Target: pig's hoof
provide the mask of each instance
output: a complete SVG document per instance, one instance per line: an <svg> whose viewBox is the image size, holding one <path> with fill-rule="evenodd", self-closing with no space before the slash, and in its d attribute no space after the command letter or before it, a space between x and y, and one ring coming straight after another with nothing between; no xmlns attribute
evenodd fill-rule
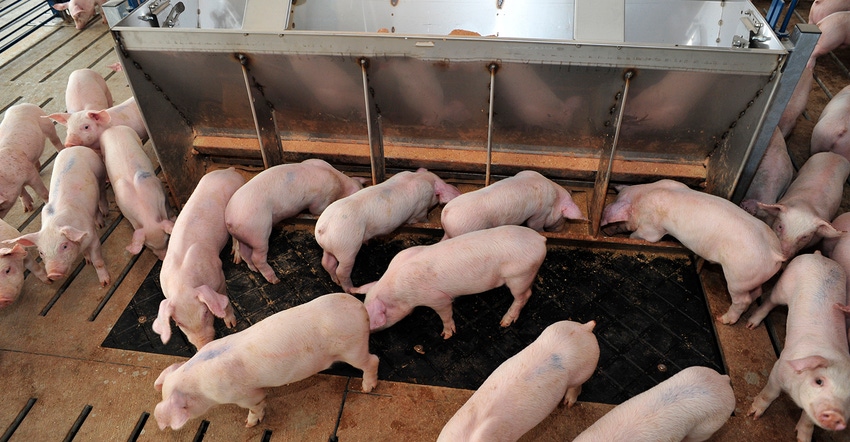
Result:
<svg viewBox="0 0 850 442"><path fill-rule="evenodd" d="M716 317L716 320L726 325L733 325L737 322L738 318L732 318L728 313L724 314L724 315Z"/></svg>
<svg viewBox="0 0 850 442"><path fill-rule="evenodd" d="M442 338L445 340L449 339L453 334L453 331L443 331L441 334Z"/></svg>

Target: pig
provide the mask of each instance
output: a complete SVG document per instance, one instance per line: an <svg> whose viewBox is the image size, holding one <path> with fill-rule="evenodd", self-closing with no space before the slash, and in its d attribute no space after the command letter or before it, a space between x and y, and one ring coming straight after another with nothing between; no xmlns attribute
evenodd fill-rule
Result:
<svg viewBox="0 0 850 442"><path fill-rule="evenodd" d="M850 86L847 86L835 95L824 108L812 132L811 145L811 153L826 152L832 152L841 155L845 158L850 160L850 124Z"/></svg>
<svg viewBox="0 0 850 442"><path fill-rule="evenodd" d="M575 438L574 442L593 442L597 441L618 442L704 441L708 439L725 424L735 409L736 401L730 382L729 376L720 374L708 367L692 366L683 370L652 388L622 403L610 411Z"/></svg>
<svg viewBox="0 0 850 442"><path fill-rule="evenodd" d="M761 295L761 285L778 272L785 259L781 252L779 239L766 224L747 213L734 203L719 197L691 189L681 183L671 180L661 180L654 183L630 186L618 186L619 194L615 202L605 207L601 221L604 231L609 234L626 231L632 232L630 237L656 243L666 234L672 235L686 247L707 261L720 264L723 270L732 302L727 312L717 319L725 324L734 324L753 301Z"/></svg>
<svg viewBox="0 0 850 442"><path fill-rule="evenodd" d="M345 292L352 293L353 285L350 275L358 252L362 244L373 237L390 233L404 223L425 222L427 218L429 210L439 202L444 204L461 194L457 188L446 183L434 174L421 168L415 172L405 171L397 174L384 182L367 188L332 203L325 209L316 222L315 233L316 240L323 250L322 264L335 283L339 284Z"/></svg>
<svg viewBox="0 0 850 442"><path fill-rule="evenodd" d="M562 227L566 219L587 220L567 190L535 171L525 170L512 177L504 179L484 188L461 195L446 204L441 213L441 223L447 239L469 232L508 224L525 225L537 231L547 230L552 231Z"/></svg>
<svg viewBox="0 0 850 442"><path fill-rule="evenodd" d="M816 24L829 15L835 12L846 11L850 11L850 0L815 0L812 5L809 12L808 19L808 24Z"/></svg>
<svg viewBox="0 0 850 442"><path fill-rule="evenodd" d="M16 243L26 247L37 247L45 266L48 278L54 281L69 275L81 253L95 268L100 284L105 287L110 284L110 277L101 254L99 237L97 228L103 225L103 218L108 212L108 205L105 192L105 182L106 174L103 162L95 152L83 146L73 146L60 151L55 159L50 183L52 199L44 206L41 216L41 229L37 232L27 234L3 242L7 244Z"/></svg>
<svg viewBox="0 0 850 442"><path fill-rule="evenodd" d="M213 171L204 175L182 209L174 225L160 273L160 280L164 299L160 304L158 315L153 324L153 331L159 334L164 345L171 339L171 318L192 343L199 350L214 339L213 315L224 320L226 327L231 328L237 324L232 307L225 292L226 286L220 255L229 238L224 219L226 205L234 193L245 183L245 179L232 168Z"/></svg>
<svg viewBox="0 0 850 442"><path fill-rule="evenodd" d="M330 367L333 362L343 361L363 371L362 391L370 392L377 384L378 357L369 353L368 317L362 303L351 295L339 293L321 296L309 302L274 314L244 330L213 341L186 362L176 363L166 368L155 381L155 388L161 391L163 400L155 406L154 416L161 430L167 428L180 429L187 421L203 414L217 404L234 404L249 409L245 427L253 427L263 419L266 405L264 388L281 386L302 380Z"/></svg>
<svg viewBox="0 0 850 442"><path fill-rule="evenodd" d="M830 14L817 22L817 26L821 31L821 35L807 63L807 68L814 68L816 61L820 56L827 54L835 49L841 48L850 45L850 11L841 11Z"/></svg>
<svg viewBox="0 0 850 442"><path fill-rule="evenodd" d="M126 126L111 126L101 134L100 141L107 174L112 185L118 207L134 228L132 239L126 250L135 255L141 252L142 247L146 246L160 259L164 259L169 235L172 231L174 224L168 217L164 190L149 158L143 150L141 141L134 130Z"/></svg>
<svg viewBox="0 0 850 442"><path fill-rule="evenodd" d="M0 247L0 308L7 307L17 300L22 290L24 282L24 268L28 270L43 282L50 283L42 263L37 262L34 256L18 243L11 247ZM20 237L20 232L0 218L0 241Z"/></svg>
<svg viewBox="0 0 850 442"><path fill-rule="evenodd" d="M68 127L65 146L81 145L89 147L100 153L99 137L105 129L114 125L122 125L132 127L144 144L148 140L148 134L134 96L117 105L103 110L85 110L72 113L56 113L48 115L49 118Z"/></svg>
<svg viewBox="0 0 850 442"><path fill-rule="evenodd" d="M570 321L561 321L548 326L535 341L496 368L472 396L454 415L443 428L437 442L460 441L516 441L550 414L562 400L569 408L575 403L583 385L596 369L600 352L598 342L592 331L595 326L594 321L581 324Z"/></svg>
<svg viewBox="0 0 850 442"><path fill-rule="evenodd" d="M787 259L793 257L797 252L818 242L821 238L838 236L843 233L832 226L828 221L836 216L843 195L844 183L850 174L850 162L840 155L829 152L822 152L812 155L800 169L797 176L778 203L772 204L758 203L759 208L766 211L775 218L771 226L780 240L782 254Z"/></svg>
<svg viewBox="0 0 850 442"><path fill-rule="evenodd" d="M317 159L310 159L297 164L285 164L272 167L258 174L236 192L227 205L225 216L228 231L239 243L239 253L236 257L241 257L252 271L259 271L269 283L276 284L279 280L271 266L267 263L268 243L273 225L285 219L293 217L306 210L315 215L320 215L329 204L341 198L349 196L361 189L365 180L346 176L324 161Z"/></svg>
<svg viewBox="0 0 850 442"><path fill-rule="evenodd" d="M43 201L47 201L49 193L39 174L41 156L45 147L45 139L49 139L58 151L64 148L50 120L42 119L46 114L38 105L23 103L8 108L0 125L0 218L5 217L11 209L19 196L26 212L33 211L33 199L23 186L28 185Z"/></svg>
<svg viewBox="0 0 850 442"><path fill-rule="evenodd" d="M848 292L850 292L850 235L842 235L835 238L827 238L823 240L820 249L823 255L834 260L839 263L848 275ZM850 212L846 212L835 218L831 223L836 229L843 231L850 231Z"/></svg>
<svg viewBox="0 0 850 442"><path fill-rule="evenodd" d="M416 306L426 306L435 310L443 322L442 338L449 339L456 330L452 309L453 299L459 296L480 293L506 285L514 297L514 301L499 323L504 328L516 321L521 310L528 301L537 272L546 255L546 238L528 227L507 225L472 232L428 246L415 246L399 252L391 261L386 271L378 281L357 288L353 292L366 294L364 302L369 313L371 331L379 331L390 327L408 315Z"/></svg>
<svg viewBox="0 0 850 442"><path fill-rule="evenodd" d="M98 12L97 9L100 9L103 3L103 0L71 0L64 3L55 3L53 6L54 9L61 11L67 10L74 22L76 30L82 30L93 16Z"/></svg>
<svg viewBox="0 0 850 442"><path fill-rule="evenodd" d="M68 113L72 113L87 110L97 110L109 108L113 106L113 98L104 78L100 74L93 70L89 69L79 69L74 71L70 74L65 94L65 105Z"/></svg>
<svg viewBox="0 0 850 442"><path fill-rule="evenodd" d="M785 345L770 373L767 384L754 400L747 414L758 419L783 390L804 410L796 426L798 441L811 441L814 424L829 430L838 431L845 429L850 403L850 356L844 316L838 307L847 304L845 273L839 264L817 252L799 255L789 263L769 295L749 319L747 327L756 328L775 305L788 305Z"/></svg>
<svg viewBox="0 0 850 442"><path fill-rule="evenodd" d="M758 202L773 204L782 196L790 184L795 170L787 149L786 143L779 128L775 129L750 185L740 205L743 209L770 225L773 221L773 217L758 207Z"/></svg>

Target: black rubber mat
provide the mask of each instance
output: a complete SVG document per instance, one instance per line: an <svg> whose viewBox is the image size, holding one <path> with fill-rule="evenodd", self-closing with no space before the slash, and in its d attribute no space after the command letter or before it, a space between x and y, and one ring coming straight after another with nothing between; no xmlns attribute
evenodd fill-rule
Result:
<svg viewBox="0 0 850 442"><path fill-rule="evenodd" d="M457 298L453 310L458 333L448 340L441 339L442 322L432 309L421 307L393 327L371 335L370 350L380 357L379 379L429 385L476 389L498 365L533 341L551 323L566 319L582 322L594 320L601 353L597 371L584 386L580 401L617 404L663 381L687 366L704 365L725 373L712 328L712 323L692 261L687 258L650 257L640 254L550 245L531 297L516 323L504 329L498 323L513 300L506 287L481 294ZM236 265L222 254L228 289L237 320L236 329L228 330L220 320L216 320L217 337L244 329L271 314L339 290L321 266L322 251L309 231L284 229L272 232L270 257L281 282L275 285L268 284L259 273L250 272L244 264ZM160 264L156 264L102 345L106 347L191 357L194 350L176 326L169 345L163 345L151 328L163 296L159 286ZM414 245L435 243L440 238L417 234L406 234L371 241L360 250L352 278L357 286L378 279L396 252ZM359 376L360 372L344 364L337 364L326 373Z"/></svg>

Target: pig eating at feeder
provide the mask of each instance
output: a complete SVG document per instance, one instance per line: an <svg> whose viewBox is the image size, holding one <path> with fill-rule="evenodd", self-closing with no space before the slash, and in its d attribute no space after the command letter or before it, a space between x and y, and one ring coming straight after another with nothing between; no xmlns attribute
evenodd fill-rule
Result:
<svg viewBox="0 0 850 442"><path fill-rule="evenodd" d="M363 243L373 237L389 233L405 223L423 222L427 220L429 210L438 203L446 203L461 194L457 188L446 183L434 174L424 169L420 169L415 172L404 171L397 174L382 183L364 189L330 204L320 216L316 223L315 234L316 240L323 250L322 264L335 283L339 284L349 294L353 288L351 274L355 259Z"/></svg>
<svg viewBox="0 0 850 442"><path fill-rule="evenodd" d="M717 319L726 324L734 324L754 300L761 295L762 284L778 272L784 260L778 238L767 225L728 200L689 188L684 184L671 180L661 180L654 183L629 186L617 186L619 193L615 202L605 207L601 221L605 233L631 232L631 238L641 239L651 242L657 242L666 234L672 235L686 247L704 259L721 265L732 301L728 311Z"/></svg>
<svg viewBox="0 0 850 442"><path fill-rule="evenodd" d="M469 232L504 225L525 225L537 231L545 230L550 231L559 229L564 224L565 219L582 220L587 219L572 199L570 194L567 190L535 171L526 170L481 189L461 195L446 204L441 213L441 224L445 233L444 240Z"/></svg>
<svg viewBox="0 0 850 442"><path fill-rule="evenodd" d="M365 180L348 177L323 160L317 159L309 159L300 163L274 166L256 175L236 192L227 205L225 217L228 231L239 243L239 252L234 261L244 260L252 271L259 271L269 283L276 284L279 280L274 271L268 263L269 238L273 226L285 219L293 217L306 210L315 215L319 215L334 201L351 195L360 190Z"/></svg>

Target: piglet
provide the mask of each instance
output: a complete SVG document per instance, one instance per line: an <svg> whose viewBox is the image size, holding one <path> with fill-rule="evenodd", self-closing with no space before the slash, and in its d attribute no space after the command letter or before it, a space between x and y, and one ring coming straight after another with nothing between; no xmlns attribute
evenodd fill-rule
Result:
<svg viewBox="0 0 850 442"><path fill-rule="evenodd" d="M828 15L816 23L821 32L821 36L819 38L807 64L807 68L813 68L818 58L836 49L850 45L850 11L838 11Z"/></svg>
<svg viewBox="0 0 850 442"><path fill-rule="evenodd" d="M50 114L49 118L67 126L67 134L65 142L65 146L81 145L89 147L99 152L100 148L99 138L103 131L109 127L119 125L129 126L135 131L144 144L149 137L134 96L125 101L108 109L96 110L85 110L72 113L58 113Z"/></svg>
<svg viewBox="0 0 850 442"><path fill-rule="evenodd" d="M719 263L722 267L732 301L729 311L717 319L726 324L734 324L753 301L761 295L761 285L778 272L784 260L778 238L765 223L751 216L732 202L716 196L690 189L684 184L670 180L662 180L649 184L617 187L619 194L615 202L605 207L601 222L608 234L625 231L632 232L631 237L657 243L666 234L672 235L686 247L709 262Z"/></svg>
<svg viewBox="0 0 850 442"><path fill-rule="evenodd" d="M190 419L200 416L215 405L232 403L249 410L245 427L253 427L264 418L266 404L264 388L280 386L300 381L330 367L334 361L343 361L363 371L362 391L369 392L377 385L378 357L369 353L368 316L361 302L348 294L338 293L321 296L307 303L274 314L240 332L223 337L208 344L188 361L174 364L165 369L155 382L155 387L162 392L162 401L155 406L154 416L161 430L167 427L179 429Z"/></svg>
<svg viewBox="0 0 850 442"><path fill-rule="evenodd" d="M42 210L40 231L23 235L3 243L17 243L27 247L37 247L45 266L48 278L53 281L65 277L72 271L81 253L95 268L101 285L106 287L111 281L101 254L99 236L96 228L103 225L103 218L108 212L108 205L104 188L106 175L104 164L98 155L90 149L82 146L76 146L62 149L55 159L51 179L51 199Z"/></svg>
<svg viewBox="0 0 850 442"><path fill-rule="evenodd" d="M71 0L64 3L54 3L53 8L60 11L68 10L69 13L75 24L75 27L78 31L84 29L86 25L95 14L97 9L101 8L103 0Z"/></svg>
<svg viewBox="0 0 850 442"><path fill-rule="evenodd" d="M376 236L388 234L405 223L423 222L427 220L429 210L438 203L446 203L461 194L457 188L446 183L434 174L424 169L420 169L416 172L400 172L384 182L367 188L332 203L325 209L316 222L315 235L317 241L324 251L322 264L335 283L339 284L349 294L354 287L350 276L358 252L364 242Z"/></svg>
<svg viewBox="0 0 850 442"><path fill-rule="evenodd" d="M691 441L695 442L707 440L726 423L735 408L736 400L727 375L721 375L711 368L695 366L684 369L675 375L652 388L618 405L575 438L574 442L630 442Z"/></svg>
<svg viewBox="0 0 850 442"><path fill-rule="evenodd" d="M850 174L850 162L840 155L829 152L823 152L812 155L800 169L796 178L791 184L782 198L775 204L757 204L760 208L775 217L771 227L780 240L782 254L788 260L802 249L813 245L825 237L835 237L843 233L833 227L829 222L837 213L843 193L844 183Z"/></svg>
<svg viewBox="0 0 850 442"><path fill-rule="evenodd" d="M356 289L355 293L366 293L365 302L370 319L371 330L376 331L390 327L408 315L416 306L426 306L436 310L443 323L442 337L447 340L456 331L452 309L453 299L459 296L480 293L506 285L514 297L514 301L501 320L501 326L506 327L515 322L530 296L537 272L546 255L546 238L528 227L509 225L475 231L431 245L411 247L400 252L392 259L384 275L377 281Z"/></svg>
<svg viewBox="0 0 850 442"><path fill-rule="evenodd" d="M848 281L847 288L850 293L850 235L842 235L835 238L827 238L823 240L820 249L825 256L837 262L841 265L848 277ZM836 229L847 232L850 231L850 212L846 212L835 218L831 223Z"/></svg>
<svg viewBox="0 0 850 442"><path fill-rule="evenodd" d="M19 195L26 213L33 209L33 199L23 186L30 186L43 201L48 201L48 190L42 181L39 173L41 156L45 147L45 139L49 139L57 150L64 149L53 125L49 120L41 118L47 114L38 105L24 103L8 108L0 125L0 218L5 217L13 206Z"/></svg>
<svg viewBox="0 0 850 442"><path fill-rule="evenodd" d="M125 248L132 254L139 254L143 246L147 246L159 259L164 259L168 238L174 225L167 215L164 189L148 156L143 150L141 141L134 130L126 126L111 126L101 134L100 143L108 176L113 188L118 207L134 228L131 244Z"/></svg>
<svg viewBox="0 0 850 442"><path fill-rule="evenodd" d="M773 366L766 386L756 397L747 414L758 419L783 390L804 410L796 426L798 441L811 441L814 424L833 431L844 430L850 408L850 356L844 316L837 307L847 304L845 273L839 264L816 252L797 256L789 263L770 294L748 320L748 327L755 328L777 304L788 305L785 344L779 358Z"/></svg>
<svg viewBox="0 0 850 442"><path fill-rule="evenodd" d="M97 110L109 108L113 106L113 98L104 78L100 74L93 70L89 69L79 69L72 72L69 77L65 93L65 105L68 113L73 113L85 110Z"/></svg>
<svg viewBox="0 0 850 442"><path fill-rule="evenodd" d="M584 324L568 321L561 321L548 326L534 342L496 368L478 389L444 426L438 438L437 442L470 441L516 441L550 414L562 400L569 408L575 403L583 385L596 369L600 352L598 342L592 332L595 325L594 320Z"/></svg>
<svg viewBox="0 0 850 442"><path fill-rule="evenodd" d="M24 272L25 268L45 283L50 283L42 263L37 262L34 256L20 245L16 243L13 247L0 247L0 308L6 307L13 303L19 296L22 290L24 282ZM0 241L16 238L20 236L20 232L0 218Z"/></svg>
<svg viewBox="0 0 850 442"><path fill-rule="evenodd" d="M320 215L330 203L354 193L362 188L364 180L348 177L323 160L310 159L300 163L274 166L258 174L236 192L228 204L225 214L228 232L239 242L239 255L252 271L259 271L269 283L276 284L279 280L271 266L267 263L268 243L273 225L285 219L293 217L306 210L315 215Z"/></svg>
<svg viewBox="0 0 850 442"><path fill-rule="evenodd" d="M764 154L759 164L750 186L741 203L741 207L751 214L764 221L769 225L773 223L773 217L767 212L758 208L758 203L774 204L782 196L790 184L795 171L788 152L786 143L779 129L775 129Z"/></svg>
<svg viewBox="0 0 850 442"><path fill-rule="evenodd" d="M824 152L831 152L841 155L845 158L850 159L850 86L847 86L835 95L823 109L817 123L812 130L811 147L811 153Z"/></svg>
<svg viewBox="0 0 850 442"><path fill-rule="evenodd" d="M229 238L224 219L226 205L235 191L245 183L244 177L232 168L207 173L201 179L176 220L161 269L160 280L163 293L166 299L161 302L158 315L153 324L153 331L159 334L163 343L167 343L171 336L171 318L196 348L200 349L214 339L213 316L223 318L226 326L232 328L236 322L232 307L225 293L226 285L221 261L219 257Z"/></svg>
<svg viewBox="0 0 850 442"><path fill-rule="evenodd" d="M846 11L850 11L850 0L815 0L810 7L808 18L808 23L812 24L816 24L829 15L835 12Z"/></svg>
<svg viewBox="0 0 850 442"><path fill-rule="evenodd" d="M537 231L559 229L564 223L566 219L583 220L587 219L572 199L568 191L535 171L526 170L481 189L463 194L446 204L441 213L441 223L447 239L469 232L504 225L525 225Z"/></svg>

